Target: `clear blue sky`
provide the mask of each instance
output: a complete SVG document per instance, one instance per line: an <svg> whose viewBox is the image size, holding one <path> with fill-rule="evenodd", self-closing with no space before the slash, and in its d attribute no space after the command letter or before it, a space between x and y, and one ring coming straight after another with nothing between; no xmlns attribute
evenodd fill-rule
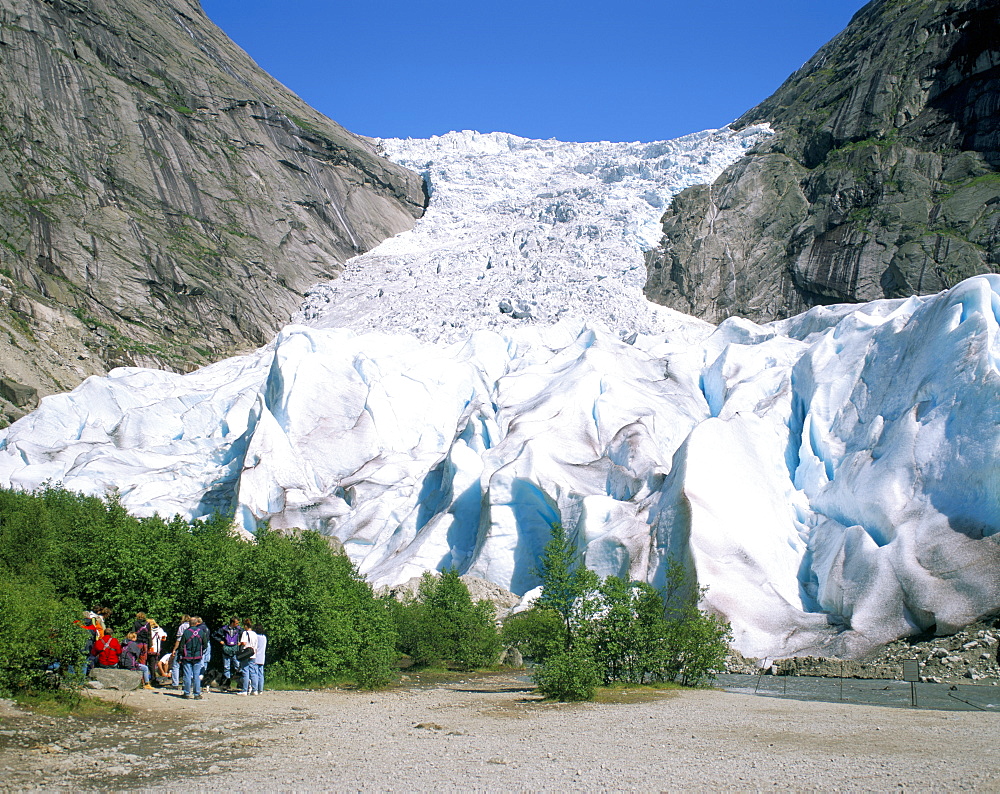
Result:
<svg viewBox="0 0 1000 794"><path fill-rule="evenodd" d="M571 140L650 141L725 125L771 94L782 81L843 28L864 4L863 0L778 0L705 2L697 0L506 0L403 2L399 0L201 0L206 13L267 71L313 106L354 132L371 136L425 137L458 129L509 132L526 137Z"/></svg>

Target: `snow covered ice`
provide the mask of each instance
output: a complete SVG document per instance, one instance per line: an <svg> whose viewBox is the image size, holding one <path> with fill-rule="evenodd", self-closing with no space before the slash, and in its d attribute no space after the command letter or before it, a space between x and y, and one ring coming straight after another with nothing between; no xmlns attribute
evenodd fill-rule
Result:
<svg viewBox="0 0 1000 794"><path fill-rule="evenodd" d="M49 480L94 493L118 484L125 505L140 513L196 515L232 506L243 526L312 527L335 534L373 583L399 583L426 569L454 565L523 594L537 584L533 566L553 520L565 523L594 569L660 583L669 557L692 564L707 592L706 605L732 620L738 649L754 657L814 652L854 654L920 628L951 629L1000 608L998 330L1000 276L981 276L933 297L822 308L766 327L731 319L715 329L693 320L672 335L639 335L631 345L579 321L499 333L482 330L448 346L405 336L289 325L268 348L185 375L126 368L89 380L72 393L44 398L40 408L8 429L0 446L0 478L16 486L34 488Z"/></svg>
<svg viewBox="0 0 1000 794"><path fill-rule="evenodd" d="M413 229L386 241L368 253L351 260L340 279L313 287L297 320L315 326L404 332L429 341L458 339L473 330L511 328L533 323L550 324L564 317L585 317L620 335L663 332L675 326L677 313L646 301L642 291L646 275L643 253L655 247L661 236L660 219L673 195L689 186L713 181L723 170L771 132L764 124L736 132L727 129L704 131L673 140L648 143L578 143L526 139L504 133L455 132L426 139L386 139L381 142L391 159L424 175L431 199L426 213Z"/></svg>
<svg viewBox="0 0 1000 794"><path fill-rule="evenodd" d="M428 172L435 199L426 222L355 261L343 282L318 288L298 319L263 349L185 374L119 368L66 394L45 397L38 409L0 434L0 483L31 489L50 481L98 495L116 486L126 507L139 514L199 516L232 509L240 526L308 527L336 536L373 584L397 584L427 570L453 565L522 594L538 586L535 565L553 521L562 521L592 569L662 584L668 560L681 560L708 589L704 604L732 621L736 647L746 655L775 657L807 653L858 655L878 644L931 627L944 633L1000 609L1000 379L1000 276L976 276L937 296L825 308L765 326L734 318L716 326L645 303L634 264L650 241L646 208L681 186L683 175L636 204L634 193L660 155L682 169L744 146L722 133L701 133L710 154L668 147L650 161L639 144L564 144L464 133L397 144ZM475 148L496 154L475 177ZM428 317L415 336L398 331ZM564 200L564 222L547 219ZM510 194L491 186L510 178ZM519 156L539 163L514 169Z"/></svg>

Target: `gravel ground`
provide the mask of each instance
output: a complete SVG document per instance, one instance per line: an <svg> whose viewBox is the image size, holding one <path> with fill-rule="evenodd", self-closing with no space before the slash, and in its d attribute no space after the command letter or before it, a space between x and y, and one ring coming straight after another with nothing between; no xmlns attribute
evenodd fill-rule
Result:
<svg viewBox="0 0 1000 794"><path fill-rule="evenodd" d="M648 693L622 692L610 703L560 704L541 702L529 686L514 677L493 675L374 693L349 691L267 692L257 698L213 693L201 701L186 701L164 692L136 692L123 696L132 716L93 723L5 715L0 736L0 769L6 790L44 789L243 790L630 790L653 791L736 789L812 791L914 789L1000 791L1000 714L933 711L783 700L715 691Z"/></svg>

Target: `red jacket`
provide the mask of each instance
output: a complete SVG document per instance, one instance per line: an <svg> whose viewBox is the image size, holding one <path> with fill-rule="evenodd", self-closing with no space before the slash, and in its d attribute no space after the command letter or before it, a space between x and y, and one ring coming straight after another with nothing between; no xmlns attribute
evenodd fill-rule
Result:
<svg viewBox="0 0 1000 794"><path fill-rule="evenodd" d="M96 656L97 662L101 667L117 667L122 649L118 641L111 634L107 634L96 640L93 646L92 653Z"/></svg>

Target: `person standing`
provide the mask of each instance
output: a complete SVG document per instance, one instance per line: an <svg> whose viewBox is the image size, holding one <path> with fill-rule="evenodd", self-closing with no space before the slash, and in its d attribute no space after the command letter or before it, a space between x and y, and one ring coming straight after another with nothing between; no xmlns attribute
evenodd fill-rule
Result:
<svg viewBox="0 0 1000 794"><path fill-rule="evenodd" d="M147 621L149 640L149 650L147 663L153 675L154 684L159 685L156 676L159 669L159 661L163 648L163 643L167 638L167 634L158 624L154 619L148 617Z"/></svg>
<svg viewBox="0 0 1000 794"><path fill-rule="evenodd" d="M172 661L170 671L172 688L176 690L180 687L180 664L178 652L182 637L185 632L190 626L190 616L185 613L177 630L175 642L172 650L171 657Z"/></svg>
<svg viewBox="0 0 1000 794"><path fill-rule="evenodd" d="M87 657L86 670L87 675L91 671L96 664L96 653L93 649L96 640L100 638L101 632L94 619L96 617L94 613L85 610L83 613L83 622L79 621L74 622L87 631L87 640L82 652Z"/></svg>
<svg viewBox="0 0 1000 794"><path fill-rule="evenodd" d="M202 699L200 672L205 649L204 636L200 627L200 619L196 617L191 617L189 626L185 630L178 643L178 652L183 682L184 698L189 699Z"/></svg>
<svg viewBox="0 0 1000 794"><path fill-rule="evenodd" d="M213 635L218 642L220 647L222 658L224 680L220 684L220 689L228 689L232 680L236 678L236 674L239 670L239 661L235 658L238 651L241 632L238 618L233 617L227 626L220 627Z"/></svg>
<svg viewBox="0 0 1000 794"><path fill-rule="evenodd" d="M254 694L253 684L256 674L254 670L256 653L258 645L258 635L253 629L251 621L247 620L244 623L244 630L240 639L240 647L243 648L249 647L254 651L254 655L242 662L242 687L239 695L249 695Z"/></svg>
<svg viewBox="0 0 1000 794"><path fill-rule="evenodd" d="M198 672L197 673L199 682L201 682L205 674L206 669L211 659L211 633L207 625L201 617L194 617L191 624L196 627L202 637L203 649L203 654ZM208 686L205 690L208 691Z"/></svg>
<svg viewBox="0 0 1000 794"><path fill-rule="evenodd" d="M251 683L252 687L257 695L263 693L264 679L264 672L265 654L267 643L267 638L262 629L262 627L259 623L254 625L254 630L257 635L257 647L255 655L253 659L254 667L251 674L252 678Z"/></svg>

